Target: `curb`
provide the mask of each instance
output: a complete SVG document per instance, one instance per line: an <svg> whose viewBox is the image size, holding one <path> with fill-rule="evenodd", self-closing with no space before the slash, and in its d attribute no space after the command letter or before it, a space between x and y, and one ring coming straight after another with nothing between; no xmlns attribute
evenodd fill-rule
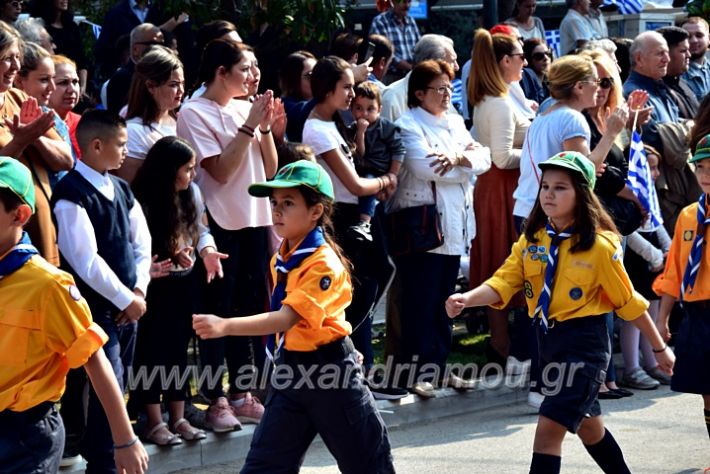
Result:
<svg viewBox="0 0 710 474"><path fill-rule="evenodd" d="M527 401L527 382L513 387L504 385L494 388L477 388L463 392L449 388L437 389L435 398L424 399L412 394L400 400L377 400L377 405L388 429L394 431L400 428L441 418L483 411ZM167 448L149 444L144 445L150 457L150 474L159 474L229 462L243 463L248 451L255 425L245 425L241 431L220 434L208 433L206 440L190 443L186 442L178 446ZM60 469L59 474L83 473L86 465L82 462L70 468Z"/></svg>

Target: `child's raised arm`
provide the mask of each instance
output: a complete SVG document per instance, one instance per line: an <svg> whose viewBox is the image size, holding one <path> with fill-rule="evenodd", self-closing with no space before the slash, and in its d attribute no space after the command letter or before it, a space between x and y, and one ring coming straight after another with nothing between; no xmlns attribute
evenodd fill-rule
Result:
<svg viewBox="0 0 710 474"><path fill-rule="evenodd" d="M199 337L206 339L217 338L230 335L255 336L274 334L288 330L301 318L289 305L283 305L280 310L246 317L226 318L205 314L193 314L193 327Z"/></svg>
<svg viewBox="0 0 710 474"><path fill-rule="evenodd" d="M459 315L465 307L478 306L485 306L497 303L502 300L500 296L492 287L483 284L478 287L463 294L459 293L452 294L447 300L445 304L447 313L451 319Z"/></svg>

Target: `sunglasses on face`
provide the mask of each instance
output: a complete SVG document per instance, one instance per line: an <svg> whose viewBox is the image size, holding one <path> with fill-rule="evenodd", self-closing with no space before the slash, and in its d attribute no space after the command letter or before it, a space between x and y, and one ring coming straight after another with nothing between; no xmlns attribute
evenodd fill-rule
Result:
<svg viewBox="0 0 710 474"><path fill-rule="evenodd" d="M600 88L605 89L610 89L614 83L613 78L607 77L599 79L598 84Z"/></svg>
<svg viewBox="0 0 710 474"><path fill-rule="evenodd" d="M542 52L533 53L532 55L532 59L536 61L541 61L546 57L552 59L552 51L542 53Z"/></svg>

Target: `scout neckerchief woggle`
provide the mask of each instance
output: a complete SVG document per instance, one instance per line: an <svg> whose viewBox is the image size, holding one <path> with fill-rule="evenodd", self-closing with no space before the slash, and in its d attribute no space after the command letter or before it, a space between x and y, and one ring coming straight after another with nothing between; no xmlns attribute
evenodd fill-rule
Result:
<svg viewBox="0 0 710 474"><path fill-rule="evenodd" d="M316 226L303 240L298 247L286 261L283 261L281 251L277 252L274 268L277 276L276 280L276 284L271 297L270 307L271 311L278 311L282 306L282 302L286 295L286 285L289 272L299 266L303 260L310 256L320 247L326 243L322 227ZM283 333L278 333L279 338L278 347L276 345L276 334L268 335L266 345L266 353L270 360L274 360L278 350L283 346L285 338ZM286 245L285 240L282 245Z"/></svg>
<svg viewBox="0 0 710 474"><path fill-rule="evenodd" d="M38 254L38 250L33 246L28 236L27 232L23 232L20 240L0 261L0 278L10 274L24 265L33 255Z"/></svg>
<svg viewBox="0 0 710 474"><path fill-rule="evenodd" d="M688 259L680 289L680 302L682 306L686 290L692 292L701 262L704 240L705 228L710 222L710 216L706 216L706 203L707 199L706 194L702 194L699 199L698 203L697 220L697 227L696 234Z"/></svg>
<svg viewBox="0 0 710 474"><path fill-rule="evenodd" d="M546 225L546 232L551 238L548 257L545 272L545 276L544 285L538 300L534 315L533 323L539 319L544 333L547 333L548 325L549 308L558 258L560 244L573 235L573 231L571 227L563 231L558 233L549 222Z"/></svg>

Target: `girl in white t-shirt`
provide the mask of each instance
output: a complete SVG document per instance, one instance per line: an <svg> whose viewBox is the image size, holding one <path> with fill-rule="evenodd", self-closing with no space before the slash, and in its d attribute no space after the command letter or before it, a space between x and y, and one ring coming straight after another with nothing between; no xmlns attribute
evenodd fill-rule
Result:
<svg viewBox="0 0 710 474"><path fill-rule="evenodd" d="M183 66L177 55L168 48L156 46L143 56L136 65L129 92L126 119L128 136L127 149L127 157L116 174L131 183L142 165L148 151L162 136L176 136L176 110L180 106L184 92L184 83Z"/></svg>
<svg viewBox="0 0 710 474"><path fill-rule="evenodd" d="M328 56L319 60L313 69L311 77L311 88L316 105L306 121L303 130L303 143L310 145L317 157L317 161L323 166L333 182L335 198L335 208L333 219L336 240L353 263L354 270L354 292L353 303L346 311L346 318L355 328L351 336L356 347L363 355L366 369L373 364L370 329L371 321L367 315L374 301L378 289L373 260L380 258L384 263L386 256L374 255L383 248L375 243L372 250L363 252L362 246L346 238L346 230L359 223L358 197L379 194L382 199L393 193L397 183L396 177L392 172L376 178L361 178L356 173L350 146L343 135L347 133L339 112L348 110L354 95L354 77L349 63L339 57Z"/></svg>
<svg viewBox="0 0 710 474"><path fill-rule="evenodd" d="M253 103L232 98L247 95L249 84L254 82L251 58L246 55L246 46L228 39L218 39L210 42L204 50L197 83L206 85L204 95L193 98L182 107L177 122L177 134L192 144L197 156L197 183L204 195L210 229L219 249L230 256L223 262L224 278L208 284L205 310L223 317L231 317L262 312L268 302L267 272L269 259L268 234L272 220L268 201L251 197L247 191L249 185L270 179L277 170L277 155L271 130L274 103L272 91L256 96ZM207 421L214 431L228 431L239 427L239 421L257 423L263 413L263 405L247 391L251 387L238 385L236 380L242 368L256 362L259 367L265 356L261 338L230 337L201 342L202 365L217 374L226 358L230 381L229 400L224 396L221 379L206 381L201 390L212 402L207 414Z"/></svg>

